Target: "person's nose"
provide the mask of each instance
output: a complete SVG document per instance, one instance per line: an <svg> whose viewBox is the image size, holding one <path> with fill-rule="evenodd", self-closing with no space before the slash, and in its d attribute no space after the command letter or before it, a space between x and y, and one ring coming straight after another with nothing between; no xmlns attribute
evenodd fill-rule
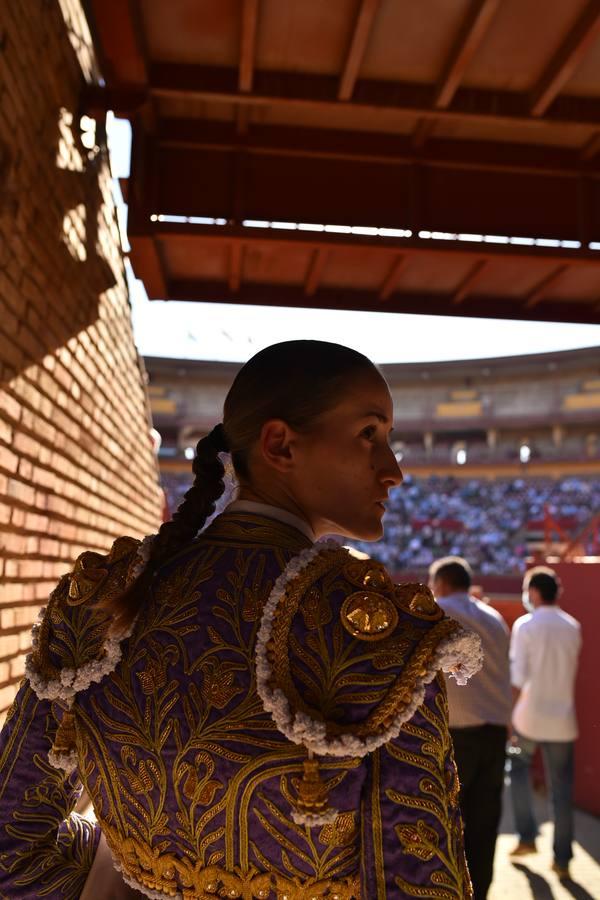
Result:
<svg viewBox="0 0 600 900"><path fill-rule="evenodd" d="M386 449L386 454L381 473L381 477L384 484L389 488L399 486L403 480L403 474L392 448L388 446Z"/></svg>

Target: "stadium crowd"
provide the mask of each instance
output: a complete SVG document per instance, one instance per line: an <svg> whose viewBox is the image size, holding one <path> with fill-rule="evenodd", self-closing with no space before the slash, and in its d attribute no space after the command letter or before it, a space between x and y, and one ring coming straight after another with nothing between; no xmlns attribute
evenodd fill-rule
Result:
<svg viewBox="0 0 600 900"><path fill-rule="evenodd" d="M433 561L447 555L458 555L468 559L476 571L483 575L522 574L528 554L527 535L541 531L546 509L570 536L575 536L600 509L600 478L570 477L561 480L539 477L524 477L495 479L430 476L425 479L406 474L404 483L392 493L385 518L385 537L375 544L352 542L354 546L386 564L393 571L427 569ZM164 473L163 479L169 510L174 511L191 482L186 474Z"/></svg>

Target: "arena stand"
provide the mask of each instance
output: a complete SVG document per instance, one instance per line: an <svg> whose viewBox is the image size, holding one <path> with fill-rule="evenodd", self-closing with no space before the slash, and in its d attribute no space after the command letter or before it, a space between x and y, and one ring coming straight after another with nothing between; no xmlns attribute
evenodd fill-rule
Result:
<svg viewBox="0 0 600 900"><path fill-rule="evenodd" d="M353 546L379 560L400 577L408 571L422 577L434 560L450 554L463 556L469 560L478 576L522 576L530 551L528 536L544 530L544 518L547 513L569 534L574 536L600 508L600 477L572 476L562 480L540 477L527 477L488 479L480 477L462 478L432 475L424 477L407 474L403 485L392 492L385 520L385 537L377 543L351 542ZM192 482L189 473L163 470L162 481L170 511L174 511Z"/></svg>

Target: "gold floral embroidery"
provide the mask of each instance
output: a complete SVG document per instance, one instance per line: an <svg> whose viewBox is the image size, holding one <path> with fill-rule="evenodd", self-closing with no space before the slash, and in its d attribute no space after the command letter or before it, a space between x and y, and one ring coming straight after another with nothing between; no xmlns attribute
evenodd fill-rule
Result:
<svg viewBox="0 0 600 900"><path fill-rule="evenodd" d="M180 889L184 900L203 900L210 897L228 897L249 900L271 899L308 900L360 900L360 886L358 876L340 879L326 878L310 878L300 882L276 872L259 872L254 866L245 872L239 870L228 872L216 864L201 866L184 857L179 857L171 853L158 853L134 838L130 837L123 839L108 823L102 823L102 829L111 850L120 863L122 870L126 876L148 889L174 895ZM340 846L332 841L330 846Z"/></svg>
<svg viewBox="0 0 600 900"><path fill-rule="evenodd" d="M224 709L236 695L242 693L243 689L235 683L235 672L245 671L246 667L232 662L220 661L212 657L201 662L199 667L203 674L203 680L200 692L207 705L220 709Z"/></svg>
<svg viewBox="0 0 600 900"><path fill-rule="evenodd" d="M424 862L437 859L441 867L432 873L430 886L418 886L411 884L399 874L394 879L407 896L430 898L437 900L468 900L473 893L464 855L458 800L459 785L449 732L446 726L447 702L443 678L438 680L439 691L435 700L437 712L426 705L420 706L419 715L424 721L424 726L411 721L403 725L403 733L416 741L415 751L409 751L394 740L386 746L385 752L399 763L423 770L425 774L419 781L420 794L416 796L400 793L392 789L386 791L387 797L400 807L398 817L402 819L402 810L407 810L409 822L401 822L395 828L396 835L404 851ZM422 818L414 819L417 810L430 816L441 829L440 833ZM440 845L440 834L445 837L443 851Z"/></svg>
<svg viewBox="0 0 600 900"><path fill-rule="evenodd" d="M357 835L356 813L351 811L349 812L340 812L333 823L324 826L321 831L319 837L322 843L333 847L344 846L353 842Z"/></svg>
<svg viewBox="0 0 600 900"><path fill-rule="evenodd" d="M69 578L68 601L69 605L74 606L89 602L98 592L101 587L104 601L110 599L112 595L122 591L125 587L128 571L133 562L132 556L139 545L139 541L129 537L123 537L115 540L107 556L89 551L80 555ZM125 566L118 565L125 562ZM112 582L109 586L107 581Z"/></svg>

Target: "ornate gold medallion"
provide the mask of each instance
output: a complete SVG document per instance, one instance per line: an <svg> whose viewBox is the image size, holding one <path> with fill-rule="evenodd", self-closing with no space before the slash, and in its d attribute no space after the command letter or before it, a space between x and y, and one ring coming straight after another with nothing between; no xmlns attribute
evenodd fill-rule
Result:
<svg viewBox="0 0 600 900"><path fill-rule="evenodd" d="M419 590L415 594L409 604L411 611L427 615L434 615L439 614L440 609L431 591L428 587L421 585Z"/></svg>
<svg viewBox="0 0 600 900"><path fill-rule="evenodd" d="M398 623L398 614L393 603L384 595L370 591L358 591L347 597L342 606L341 613L341 621L345 629L354 637L360 640L373 641L381 640L390 635L395 629Z"/></svg>

